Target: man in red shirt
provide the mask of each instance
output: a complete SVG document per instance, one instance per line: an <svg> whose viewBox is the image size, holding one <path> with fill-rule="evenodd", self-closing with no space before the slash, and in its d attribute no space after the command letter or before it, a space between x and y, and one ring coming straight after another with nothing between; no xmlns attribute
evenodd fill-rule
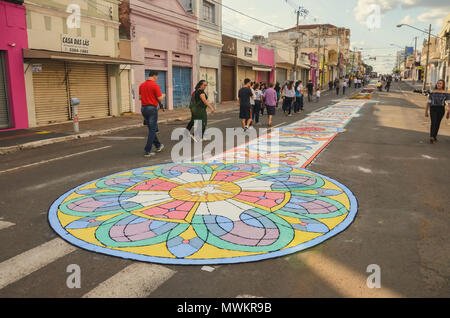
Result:
<svg viewBox="0 0 450 318"><path fill-rule="evenodd" d="M147 143L145 147L145 157L153 157L156 153L151 151L154 144L157 153L162 152L164 145L160 143L156 135L157 130L158 114L158 105L163 101L166 96L162 94L159 86L156 82L158 79L158 72L152 70L149 74L148 80L141 84L139 88L139 93L142 107L141 111L149 130Z"/></svg>

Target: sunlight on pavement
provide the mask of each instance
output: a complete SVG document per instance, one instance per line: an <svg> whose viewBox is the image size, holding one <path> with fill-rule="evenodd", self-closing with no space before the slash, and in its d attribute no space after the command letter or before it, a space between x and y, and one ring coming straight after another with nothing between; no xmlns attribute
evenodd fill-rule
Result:
<svg viewBox="0 0 450 318"><path fill-rule="evenodd" d="M381 289L367 287L366 283L370 273L360 272L356 271L341 263L317 251L307 251L296 255L296 258L304 263L312 272L323 280L344 297L359 298L371 297L372 298L398 298L403 296L390 289L383 286L383 279L382 268L381 271Z"/></svg>

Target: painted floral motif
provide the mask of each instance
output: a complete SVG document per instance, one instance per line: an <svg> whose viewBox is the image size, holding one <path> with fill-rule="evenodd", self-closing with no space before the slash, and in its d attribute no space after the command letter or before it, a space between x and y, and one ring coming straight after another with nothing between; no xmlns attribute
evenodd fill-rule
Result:
<svg viewBox="0 0 450 318"><path fill-rule="evenodd" d="M348 191L327 178L305 170L282 165L259 163L214 162L207 163L171 164L133 170L100 179L80 187L63 196L52 207L50 221L68 239L81 240L84 248L123 257L162 263L191 264L231 263L263 259L286 254L302 249L302 245L316 239L320 240L332 231L335 226L345 220L351 208Z"/></svg>

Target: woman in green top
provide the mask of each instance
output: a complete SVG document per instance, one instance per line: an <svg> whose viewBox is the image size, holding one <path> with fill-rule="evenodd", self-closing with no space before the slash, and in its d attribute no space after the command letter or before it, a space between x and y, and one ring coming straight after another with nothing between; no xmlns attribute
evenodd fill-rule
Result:
<svg viewBox="0 0 450 318"><path fill-rule="evenodd" d="M212 113L216 112L215 111L211 104L207 101L208 97L205 92L207 86L207 82L205 80L201 80L196 86L191 98L190 108L191 110L191 120L187 126L186 129L190 132L196 120L200 120L202 123L202 137L205 141L204 134L206 129L207 123L207 114L206 107L210 108L211 112ZM195 138L195 131L193 136L192 134L191 137L195 142L200 141Z"/></svg>

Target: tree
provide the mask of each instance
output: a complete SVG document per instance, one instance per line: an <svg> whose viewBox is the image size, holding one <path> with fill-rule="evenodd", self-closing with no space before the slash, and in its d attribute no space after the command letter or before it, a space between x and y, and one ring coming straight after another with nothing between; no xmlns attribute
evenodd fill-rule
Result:
<svg viewBox="0 0 450 318"><path fill-rule="evenodd" d="M371 74L373 71L373 66L367 64L366 65L363 61L362 64L365 69L365 74Z"/></svg>

